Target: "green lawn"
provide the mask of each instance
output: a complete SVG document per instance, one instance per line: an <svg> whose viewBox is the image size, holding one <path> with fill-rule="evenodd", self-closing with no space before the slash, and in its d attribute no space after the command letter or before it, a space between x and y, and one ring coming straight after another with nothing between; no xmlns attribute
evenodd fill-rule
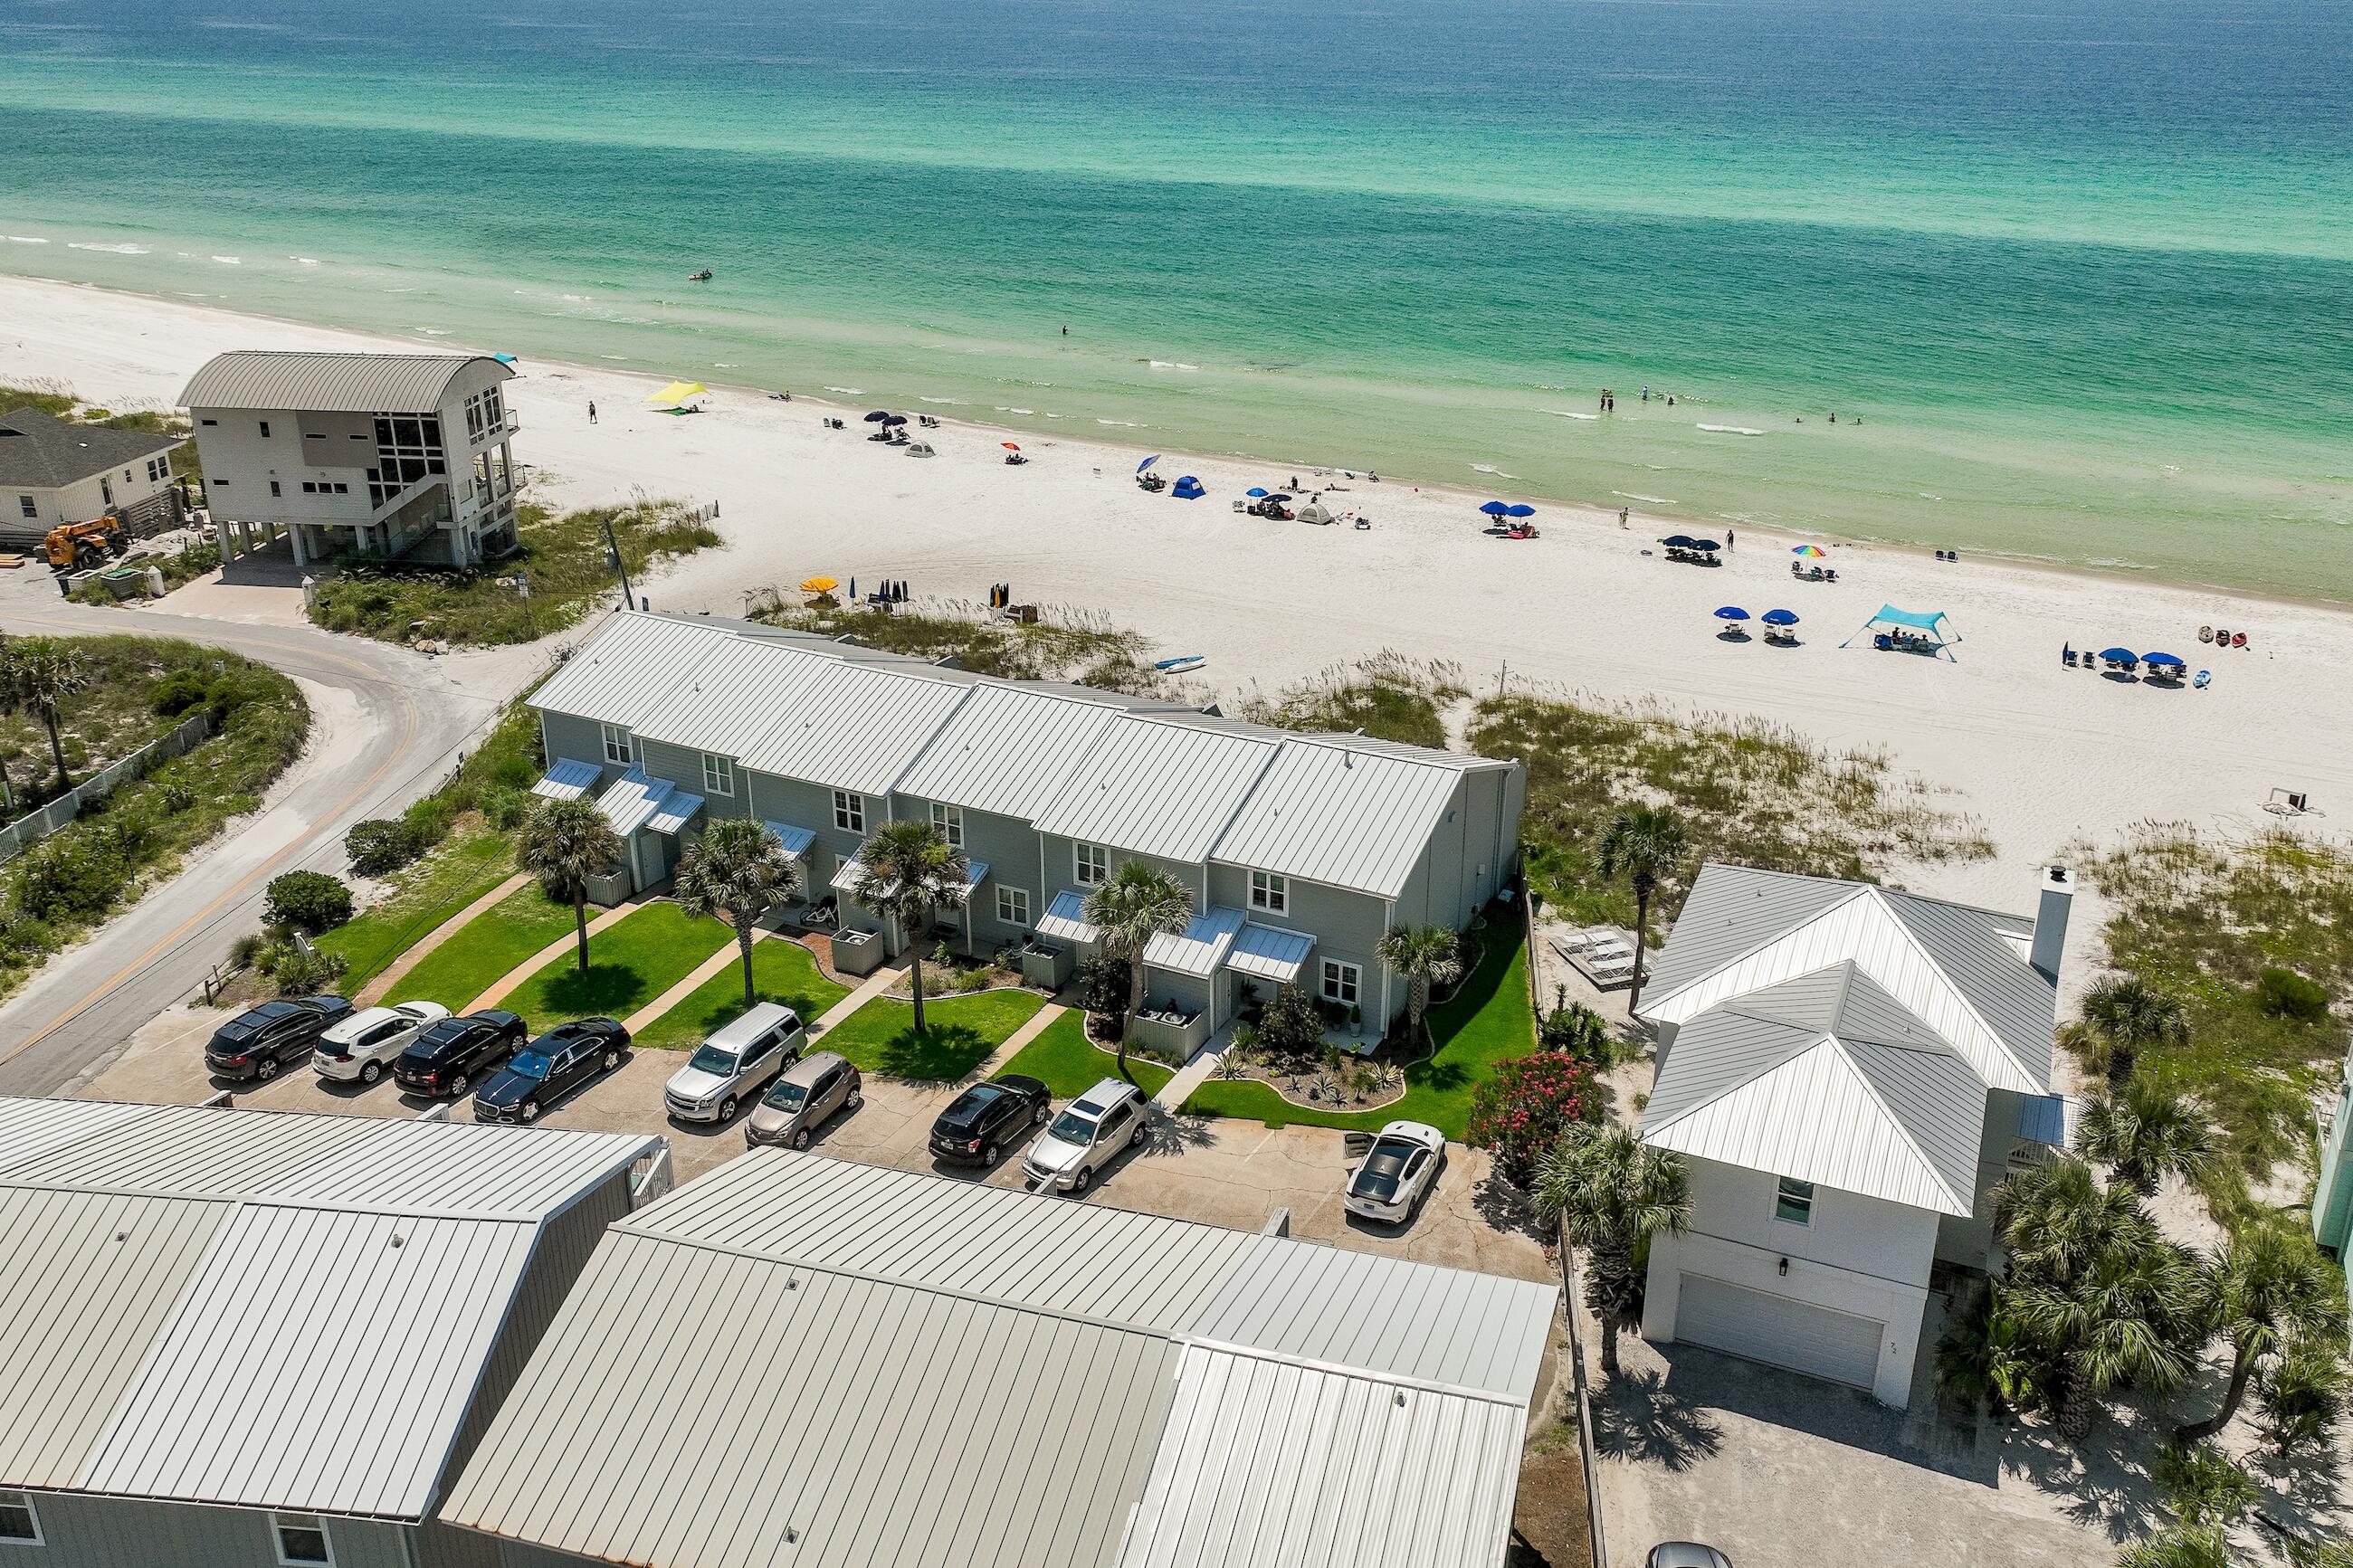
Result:
<svg viewBox="0 0 2353 1568"><path fill-rule="evenodd" d="M823 1048L839 1052L862 1069L922 1081L952 1082L968 1076L1043 1005L1043 998L1027 990L1004 989L926 1001L926 1029L920 1035L914 1030L913 1005L886 997L873 998L816 1042Z"/></svg>
<svg viewBox="0 0 2353 1568"><path fill-rule="evenodd" d="M422 938L513 873L512 845L503 836L485 830L455 837L392 879L394 890L382 905L317 939L318 949L343 956L349 965L340 984L344 995L352 994Z"/></svg>
<svg viewBox="0 0 2353 1568"><path fill-rule="evenodd" d="M488 987L575 928L574 910L547 898L535 883L517 890L476 918L420 961L393 991L398 1000L427 999L461 1011Z"/></svg>
<svg viewBox="0 0 2353 1568"><path fill-rule="evenodd" d="M662 901L647 904L590 938L590 966L583 972L570 951L552 960L498 1005L532 1021L533 1025L596 1016L624 1019L682 979L713 952L733 941L729 927L716 919L690 917L673 902Z"/></svg>
<svg viewBox="0 0 2353 1568"><path fill-rule="evenodd" d="M771 937L754 943L753 971L758 998L792 1007L804 1022L811 1022L848 994L849 990L823 976L808 951L796 942ZM654 1048L688 1048L744 1012L741 963L735 963L720 972L638 1034L635 1044Z"/></svg>
<svg viewBox="0 0 2353 1568"><path fill-rule="evenodd" d="M1106 1076L1117 1076L1115 1057L1096 1047L1084 1035L1084 1014L1073 1009L1058 1017L1008 1063L1002 1072L1024 1074L1044 1081L1057 1099L1077 1096ZM1143 1057L1130 1057L1129 1070L1134 1081L1148 1095L1155 1094L1174 1074L1168 1068Z"/></svg>
<svg viewBox="0 0 2353 1568"><path fill-rule="evenodd" d="M1536 1047L1535 1024L1527 987L1524 923L1518 905L1490 907L1481 964L1446 1004L1431 1008L1428 1021L1438 1048L1431 1059L1406 1069L1407 1092L1399 1101L1376 1110L1347 1113L1321 1112L1294 1106L1261 1082L1209 1080L1186 1100L1187 1112L1262 1120L1271 1127L1296 1123L1370 1131L1393 1120L1422 1121L1458 1141L1467 1128L1473 1086L1498 1060L1531 1054Z"/></svg>

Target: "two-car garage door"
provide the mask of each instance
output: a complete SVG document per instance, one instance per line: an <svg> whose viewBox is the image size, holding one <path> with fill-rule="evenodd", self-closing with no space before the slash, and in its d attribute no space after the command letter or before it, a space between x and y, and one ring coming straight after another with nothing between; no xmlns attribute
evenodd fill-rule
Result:
<svg viewBox="0 0 2353 1568"><path fill-rule="evenodd" d="M1760 1292L1705 1276L1685 1273L1681 1279L1675 1330L1676 1340L1868 1389L1874 1384L1884 1325L1879 1321Z"/></svg>

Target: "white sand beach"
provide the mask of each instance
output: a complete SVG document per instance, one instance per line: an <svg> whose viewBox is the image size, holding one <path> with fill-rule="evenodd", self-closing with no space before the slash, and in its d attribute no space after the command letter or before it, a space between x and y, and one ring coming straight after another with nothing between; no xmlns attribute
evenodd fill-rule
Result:
<svg viewBox="0 0 2353 1568"><path fill-rule="evenodd" d="M1341 478L1326 503L1369 515L1370 531L1264 521L1231 510L1248 486L1286 483L1293 473L1170 453L1160 472L1199 476L1208 498L1188 502L1140 491L1131 476L1147 448L1093 441L1092 430L1045 440L948 419L928 461L865 440L864 403L804 387L788 405L755 391L718 390L693 418L650 412L643 398L659 381L591 366L526 362L509 391L539 499L563 506L648 494L720 503L726 548L695 556L646 586L654 608L735 613L748 591L810 575L906 578L916 595L981 601L991 583L1010 582L1017 600L1086 608L1145 632L1161 653L1207 655L1202 679L1224 693L1276 686L1378 649L1455 660L1476 690L1511 682L1777 720L1831 748L1884 748L1899 766L1951 789L1999 847L1989 862L1906 868L1902 879L1923 891L2016 909L2031 908L2036 866L2083 836L2105 837L2139 819L2179 820L2245 833L2277 823L2260 807L2274 787L2306 791L2323 812L2297 824L2311 833L2353 827L2353 613L2117 579L1828 542L1837 584L1793 581L1789 538L1744 529L1719 570L1676 565L1643 551L1669 522L1546 506L1538 540L1510 542L1483 534L1476 493ZM0 381L58 380L115 408L170 401L206 358L227 348L457 348L449 340L387 341L77 287L0 279ZM1838 646L1883 605L1947 612L1962 637L1953 662ZM2210 689L2162 689L2062 667L2061 647L2165 649L2214 673ZM1801 647L1719 641L1714 610L1796 611ZM2198 642L2200 625L2246 630L2248 648L2221 654ZM1032 461L1007 468L1003 439L1020 439ZM847 431L821 429L825 413L843 415Z"/></svg>

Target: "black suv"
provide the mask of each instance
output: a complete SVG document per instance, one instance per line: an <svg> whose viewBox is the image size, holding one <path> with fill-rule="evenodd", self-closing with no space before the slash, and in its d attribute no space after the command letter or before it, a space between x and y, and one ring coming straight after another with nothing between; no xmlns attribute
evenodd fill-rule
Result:
<svg viewBox="0 0 2353 1568"><path fill-rule="evenodd" d="M1022 1075L1008 1075L971 1087L955 1100L938 1117L929 1137L930 1152L942 1162L990 1167L1031 1129L1044 1124L1050 1113L1050 1093L1045 1082Z"/></svg>
<svg viewBox="0 0 2353 1568"><path fill-rule="evenodd" d="M206 1066L215 1077L237 1081L270 1079L286 1066L310 1056L323 1030L353 1013L353 1005L348 999L332 995L279 998L251 1007L216 1030L204 1051Z"/></svg>
<svg viewBox="0 0 2353 1568"><path fill-rule="evenodd" d="M597 1017L559 1025L514 1053L505 1066L476 1090L473 1103L478 1122L531 1122L573 1088L620 1064L630 1037L627 1027L610 1017Z"/></svg>
<svg viewBox="0 0 2353 1568"><path fill-rule="evenodd" d="M395 1079L403 1089L424 1096L463 1095L477 1077L500 1063L528 1034L524 1019L510 1012L486 1009L467 1016L448 1017L432 1025L403 1051L392 1065Z"/></svg>

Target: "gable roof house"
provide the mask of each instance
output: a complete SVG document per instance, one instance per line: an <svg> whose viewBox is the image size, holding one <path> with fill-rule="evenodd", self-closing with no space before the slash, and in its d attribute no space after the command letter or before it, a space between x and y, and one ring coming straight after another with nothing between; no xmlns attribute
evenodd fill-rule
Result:
<svg viewBox="0 0 2353 1568"><path fill-rule="evenodd" d="M1523 1434L1558 1296L1556 1287L764 1147L696 1181L613 1227L442 1510L443 1521L494 1538L511 1568L624 1563L655 1568L1496 1568L1509 1542ZM652 1322L698 1324L695 1332L644 1332Z"/></svg>
<svg viewBox="0 0 2353 1568"><path fill-rule="evenodd" d="M480 1544L432 1521L433 1510L608 1224L630 1211L634 1167L662 1149L659 1138L209 1108L9 1099L0 1106L0 1542L38 1542L43 1561L100 1568L203 1563L229 1567L468 1568L483 1561Z"/></svg>
<svg viewBox="0 0 2353 1568"><path fill-rule="evenodd" d="M116 512L134 537L147 537L180 523L182 506L170 456L187 437L61 421L28 407L0 413L0 543L20 546L37 544L54 527Z"/></svg>
<svg viewBox="0 0 2353 1568"><path fill-rule="evenodd" d="M1645 1308L1644 1338L1694 1342L1869 1389L1885 1405L1905 1407L1927 1360L1918 1355L1933 1274L1987 1268L1992 1245L1990 1188L2013 1163L2060 1140L2069 1117L2051 1089L2055 995L2073 889L2063 868L2047 868L2033 918L1965 906L1880 887L1711 864L1703 868L1649 978L1640 1014L1658 1030L1657 1073L1640 1123L1643 1142L1683 1155L1691 1172L1694 1216L1688 1234L1653 1245Z"/></svg>
<svg viewBox="0 0 2353 1568"><path fill-rule="evenodd" d="M1376 961L1379 939L1396 925L1434 923L1459 930L1509 882L1525 787L1520 764L1345 735L1296 733L1148 699L1049 682L1008 680L757 623L626 612L614 615L530 701L539 713L549 768L536 793L596 797L628 844L628 860L605 887L611 898L664 879L706 817L749 815L769 825L801 865L806 898L835 900L843 929L874 934L872 963L903 941L854 900L860 847L886 820L932 820L971 862L966 907L939 915L970 948L1042 941L1069 962L1096 942L1082 912L1086 891L1126 859L1143 860L1182 880L1194 896L1193 929L1157 940L1145 955L1155 1049L1181 1058L1232 1020L1249 987L1296 983L1374 1026L1346 1037L1370 1047L1406 1002L1405 985ZM860 943L838 945L837 966L851 968Z"/></svg>

